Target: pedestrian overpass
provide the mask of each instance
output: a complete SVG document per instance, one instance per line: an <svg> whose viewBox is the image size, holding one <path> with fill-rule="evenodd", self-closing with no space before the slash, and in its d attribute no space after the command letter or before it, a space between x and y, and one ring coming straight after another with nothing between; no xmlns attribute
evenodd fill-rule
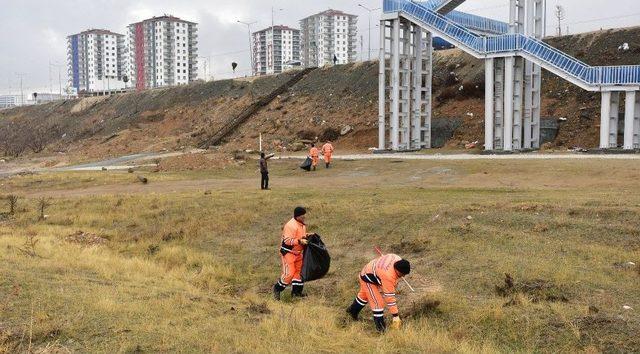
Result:
<svg viewBox="0 0 640 354"><path fill-rule="evenodd" d="M602 101L600 132L600 149L617 148L619 110L624 95L625 115L623 149L640 149L640 66L590 66L543 42L546 12L546 0L510 0L510 22L506 23L453 10L466 1L462 0L432 0L428 1L384 0L380 36L379 98L379 149L399 151L431 148L431 122L433 51L431 44L433 36L441 37L467 53L485 61L485 149L511 151L540 148L540 120L542 68L585 90L601 93Z"/></svg>

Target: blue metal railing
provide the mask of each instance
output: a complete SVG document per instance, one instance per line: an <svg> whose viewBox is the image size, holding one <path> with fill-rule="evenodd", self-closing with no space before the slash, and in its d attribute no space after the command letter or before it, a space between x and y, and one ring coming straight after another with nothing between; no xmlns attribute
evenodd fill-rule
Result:
<svg viewBox="0 0 640 354"><path fill-rule="evenodd" d="M466 27L457 23L451 19L434 12L431 7L426 7L421 3L405 0L384 0L384 12L396 12L401 11L414 17L429 26L452 38L454 42L467 47L481 55L514 52L518 51L527 53L557 69L569 75L590 85L617 85L640 84L640 66L617 66L597 67L591 66L541 41L531 37L520 34L508 34L486 37L475 34Z"/></svg>
<svg viewBox="0 0 640 354"><path fill-rule="evenodd" d="M508 23L487 18L458 11L452 11L444 16L445 17L460 25L472 30L488 33L497 34L504 34L508 32L509 27ZM431 0L429 1L417 1L415 2L426 8L433 11L443 3L443 0Z"/></svg>

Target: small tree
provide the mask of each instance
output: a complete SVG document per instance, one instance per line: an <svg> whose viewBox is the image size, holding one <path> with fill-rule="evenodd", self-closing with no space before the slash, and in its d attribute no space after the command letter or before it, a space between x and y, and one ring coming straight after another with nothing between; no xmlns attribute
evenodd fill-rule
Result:
<svg viewBox="0 0 640 354"><path fill-rule="evenodd" d="M43 197L39 199L38 204L38 209L40 213L39 217L39 221L41 221L45 220L46 216L45 213L46 208L47 208L52 205L51 204L50 199L48 199Z"/></svg>
<svg viewBox="0 0 640 354"><path fill-rule="evenodd" d="M14 215L16 210L17 205L18 197L17 195L9 195L7 198L9 205L9 215Z"/></svg>

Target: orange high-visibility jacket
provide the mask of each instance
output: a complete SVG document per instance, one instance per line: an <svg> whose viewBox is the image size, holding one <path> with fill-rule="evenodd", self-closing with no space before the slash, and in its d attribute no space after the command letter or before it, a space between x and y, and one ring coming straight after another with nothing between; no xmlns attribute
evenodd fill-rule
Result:
<svg viewBox="0 0 640 354"><path fill-rule="evenodd" d="M325 156L330 155L334 152L334 147L329 143L327 143L322 146L322 151Z"/></svg>
<svg viewBox="0 0 640 354"><path fill-rule="evenodd" d="M318 158L319 154L319 150L315 147L313 147L311 148L309 153L312 158Z"/></svg>
<svg viewBox="0 0 640 354"><path fill-rule="evenodd" d="M391 314L398 314L398 308L396 302L396 294L395 294L397 283L400 278L396 272L394 264L402 259L400 256L393 254L386 254L371 261L363 268L360 274L360 277L364 282L377 285L381 287L384 300Z"/></svg>
<svg viewBox="0 0 640 354"><path fill-rule="evenodd" d="M288 222L286 223L283 229L282 238L282 242L281 251L285 253L287 252L291 252L295 254L300 254L304 248L300 241L300 240L306 236L306 225L298 221L294 217Z"/></svg>

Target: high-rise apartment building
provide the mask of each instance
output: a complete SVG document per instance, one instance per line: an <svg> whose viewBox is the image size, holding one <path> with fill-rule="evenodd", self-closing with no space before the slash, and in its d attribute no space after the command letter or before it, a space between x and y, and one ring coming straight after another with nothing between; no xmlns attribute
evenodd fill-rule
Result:
<svg viewBox="0 0 640 354"><path fill-rule="evenodd" d="M278 25L256 32L252 33L253 49L253 71L254 75L263 75L280 73L292 67L300 65L300 31L286 26Z"/></svg>
<svg viewBox="0 0 640 354"><path fill-rule="evenodd" d="M154 17L128 26L129 56L129 65L132 83L138 89L154 88L164 86L185 85L197 79L197 60L198 56L197 43L197 24L192 22L182 20L176 17L166 15L159 17Z"/></svg>
<svg viewBox="0 0 640 354"><path fill-rule="evenodd" d="M301 58L303 66L308 67L325 66L323 65L333 64L335 57L337 60L337 64L342 64L351 63L356 61L357 33L357 24L358 16L347 14L341 11L333 10L328 10L306 18L300 21L301 41Z"/></svg>
<svg viewBox="0 0 640 354"><path fill-rule="evenodd" d="M127 61L125 57L125 36L111 31L99 29L94 29L75 34L67 37L68 49L68 70L69 84L79 92L92 92L118 90L126 87L123 79L126 74Z"/></svg>

